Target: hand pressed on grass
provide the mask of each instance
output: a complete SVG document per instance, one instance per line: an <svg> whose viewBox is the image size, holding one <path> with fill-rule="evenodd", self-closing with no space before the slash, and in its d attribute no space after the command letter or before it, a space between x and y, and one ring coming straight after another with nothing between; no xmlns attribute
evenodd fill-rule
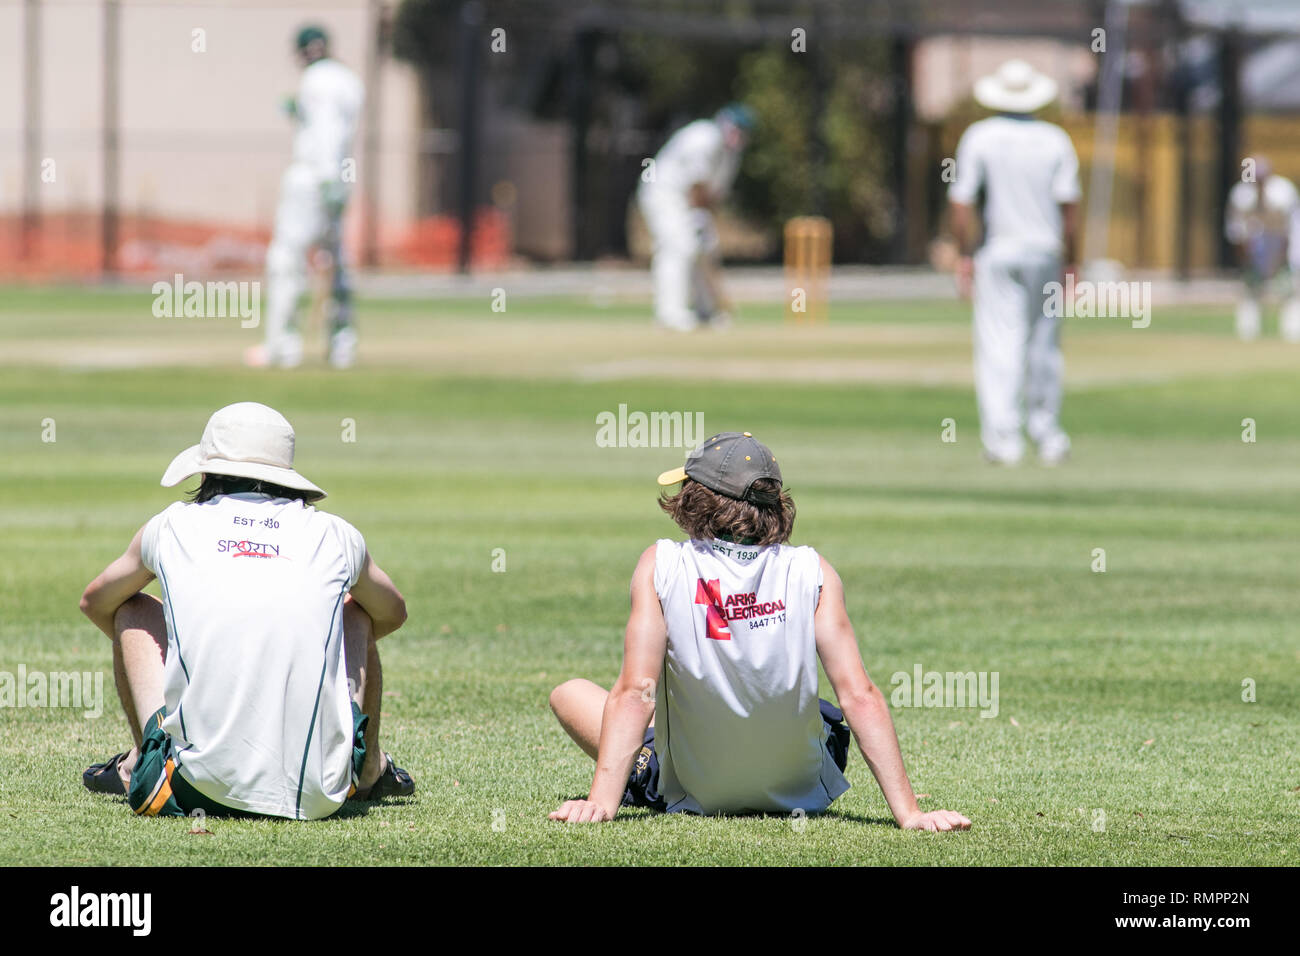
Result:
<svg viewBox="0 0 1300 956"><path fill-rule="evenodd" d="M902 829L922 830L933 832L944 832L954 830L966 830L970 828L971 822L967 817L953 811L939 810L925 812L918 812L908 817L900 823Z"/></svg>
<svg viewBox="0 0 1300 956"><path fill-rule="evenodd" d="M571 800L565 802L559 809L549 814L549 819L572 823L587 823L608 822L614 819L615 813L590 800Z"/></svg>

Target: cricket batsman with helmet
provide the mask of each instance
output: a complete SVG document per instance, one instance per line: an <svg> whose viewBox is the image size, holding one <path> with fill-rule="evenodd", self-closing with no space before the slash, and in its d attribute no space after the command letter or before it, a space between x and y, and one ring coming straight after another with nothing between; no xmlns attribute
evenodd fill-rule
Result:
<svg viewBox="0 0 1300 956"><path fill-rule="evenodd" d="M728 193L738 171L742 153L755 124L752 109L741 104L729 104L710 119L699 119L678 130L659 151L638 190L638 204L653 239L652 273L657 323L676 331L692 331L705 322L721 328L729 323L728 305L720 289L717 263L718 239L713 212Z"/></svg>
<svg viewBox="0 0 1300 956"><path fill-rule="evenodd" d="M352 71L330 56L329 39L323 28L308 25L297 33L296 51L304 67L296 99L288 107L298 124L293 150L293 161L283 176L272 241L267 252L267 281L266 336L264 345L248 350L248 365L294 367L303 361L303 341L297 318L299 302L307 288L308 256L313 248L322 248L330 257L332 276L328 309L329 363L337 368L350 367L356 360L357 337L353 324L351 290L342 247L341 227L353 179L353 168L346 168L364 97L363 85Z"/></svg>

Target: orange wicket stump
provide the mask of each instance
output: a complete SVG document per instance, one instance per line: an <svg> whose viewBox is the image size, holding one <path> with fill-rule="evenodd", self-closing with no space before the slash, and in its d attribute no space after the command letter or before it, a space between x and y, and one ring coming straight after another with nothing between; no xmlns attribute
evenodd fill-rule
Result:
<svg viewBox="0 0 1300 956"><path fill-rule="evenodd" d="M833 234L830 221L824 217L806 216L789 219L784 228L784 262L787 294L786 307L786 321L817 323L826 321Z"/></svg>

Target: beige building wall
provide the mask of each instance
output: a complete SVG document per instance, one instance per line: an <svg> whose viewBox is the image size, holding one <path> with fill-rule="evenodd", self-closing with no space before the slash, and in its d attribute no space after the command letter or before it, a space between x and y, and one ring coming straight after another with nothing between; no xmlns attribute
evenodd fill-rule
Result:
<svg viewBox="0 0 1300 956"><path fill-rule="evenodd" d="M368 15L365 0L276 5L234 0L218 6L162 0L120 0L120 202L123 215L141 214L239 227L269 227L273 219L279 179L290 158L293 125L279 104L296 90L299 72L291 45L297 29L307 21L321 24L332 34L335 56L365 77ZM41 85L41 156L53 160L54 181L40 186L42 212L96 211L102 201L101 152L104 5L96 0L47 0L42 4ZM390 61L381 68L381 114L367 113L367 121L379 123L378 167L368 171L361 162L365 128L355 143L359 180L375 176L384 229L413 218L419 118L415 74L407 65ZM0 3L0 215L13 215L21 204L24 43L23 2Z"/></svg>
<svg viewBox="0 0 1300 956"><path fill-rule="evenodd" d="M942 119L953 105L970 95L974 82L982 76L992 73L1007 59L1020 58L1056 80L1061 91L1061 105L1067 112L1080 110L1084 107L1077 90L1096 75L1096 57L1088 49L1089 37L1085 36L1070 44L1041 39L1016 38L935 36L921 40L916 44L913 63L915 109L919 119L930 122Z"/></svg>

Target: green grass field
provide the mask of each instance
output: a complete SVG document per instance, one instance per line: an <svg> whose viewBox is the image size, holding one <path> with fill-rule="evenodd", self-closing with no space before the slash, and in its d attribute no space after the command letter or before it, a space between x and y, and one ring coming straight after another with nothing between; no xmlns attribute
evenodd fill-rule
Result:
<svg viewBox="0 0 1300 956"><path fill-rule="evenodd" d="M1223 309L1157 313L1149 330L1094 319L1068 326L1066 423L1076 448L1067 467L994 470L979 459L966 308L955 302L839 304L825 329L786 329L773 309L751 308L739 329L683 339L651 331L645 305L515 300L503 315L479 301L363 303L363 367L340 375L315 364L290 374L243 370L238 354L255 336L232 320L154 320L146 294L9 290L0 295L0 512L10 555L0 568L0 671L101 671L105 714L94 720L71 708L8 709L0 717L0 864L940 864L1294 864L1300 840L1300 406L1296 387L1300 350L1234 341ZM195 441L212 410L237 400L260 400L281 409L297 427L299 468L332 492L325 506L355 523L408 598L409 624L381 643L385 672L384 744L417 779L416 798L346 811L324 823L209 821L210 836L191 835L187 820L135 820L121 801L84 792L79 773L127 743L105 640L76 610L81 589L175 493L157 482L171 455ZM612 826L566 827L545 818L562 799L585 794L593 768L553 720L545 702L551 686L573 675L610 683L619 667L628 578L641 548L676 531L655 505L655 474L681 462L681 450L596 447L596 415L618 409L703 411L706 430L750 429L775 448L799 508L795 542L814 545L841 571L867 669L887 693L896 671L998 671L1001 697L995 719L974 709L896 708L895 721L921 807L958 809L974 820L971 832L941 835L898 831L859 753L850 759L851 791L804 827L783 818L705 819L625 813ZM957 442L940 441L942 419L956 419ZM1258 441L1242 442L1242 419L1255 419ZM496 548L505 549L506 572L491 570ZM1092 571L1096 548L1105 549L1106 573Z"/></svg>

